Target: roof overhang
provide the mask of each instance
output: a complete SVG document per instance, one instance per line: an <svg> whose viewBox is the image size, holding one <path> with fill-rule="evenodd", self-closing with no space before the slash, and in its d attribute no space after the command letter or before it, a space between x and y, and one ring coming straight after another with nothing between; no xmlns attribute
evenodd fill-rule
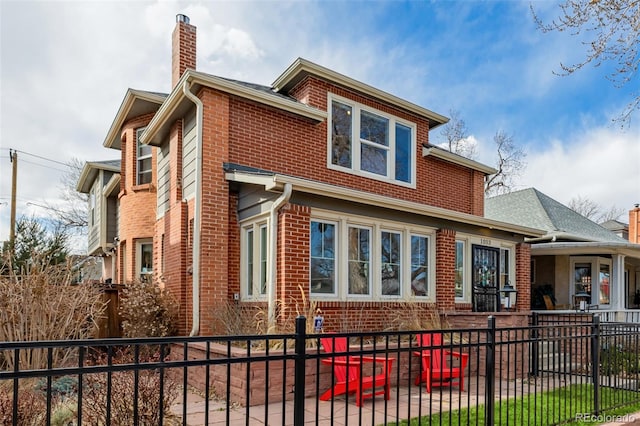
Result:
<svg viewBox="0 0 640 426"><path fill-rule="evenodd" d="M114 174L105 185L103 191L103 196L108 197L117 195L120 189L120 181L121 179L120 174Z"/></svg>
<svg viewBox="0 0 640 426"><path fill-rule="evenodd" d="M83 193L89 193L90 190L101 169L102 170L109 171L120 174L120 168L114 165L106 164L103 162L86 162L81 171L76 187L76 191Z"/></svg>
<svg viewBox="0 0 640 426"><path fill-rule="evenodd" d="M166 95L132 89L128 89L117 113L109 129L106 137L103 143L104 147L121 150L121 130L124 123L131 119L139 116L157 111L166 98Z"/></svg>
<svg viewBox="0 0 640 426"><path fill-rule="evenodd" d="M551 242L545 243L531 244L531 255L581 255L606 254L620 254L631 257L640 259L640 244L627 243L601 242Z"/></svg>
<svg viewBox="0 0 640 426"><path fill-rule="evenodd" d="M498 171L491 167L443 149L433 146L427 146L423 145L422 152L423 157L431 156L445 161L453 163L479 171L487 175L491 175L497 173Z"/></svg>
<svg viewBox="0 0 640 426"><path fill-rule="evenodd" d="M226 173L226 180L234 182L264 186L266 191L282 191L285 184L291 184L294 191L343 200L421 215L507 232L530 237L538 237L544 235L544 231L536 229L488 219L482 217L418 203L328 184L284 175L255 173L239 171L231 171Z"/></svg>
<svg viewBox="0 0 640 426"><path fill-rule="evenodd" d="M160 146L168 134L170 128L174 121L184 116L189 109L193 108L193 103L184 95L183 86L186 81L192 92L197 94L202 87L207 87L266 105L319 122L326 120L327 112L287 98L270 94L229 80L192 70L187 69L172 92L162 105L141 136L141 142L156 146Z"/></svg>
<svg viewBox="0 0 640 426"><path fill-rule="evenodd" d="M272 85L277 92L288 92L300 82L309 75L313 75L325 80L330 81L342 86L355 89L365 94L396 106L415 114L427 118L431 129L448 122L449 118L412 103L349 77L301 58L298 58L278 77Z"/></svg>

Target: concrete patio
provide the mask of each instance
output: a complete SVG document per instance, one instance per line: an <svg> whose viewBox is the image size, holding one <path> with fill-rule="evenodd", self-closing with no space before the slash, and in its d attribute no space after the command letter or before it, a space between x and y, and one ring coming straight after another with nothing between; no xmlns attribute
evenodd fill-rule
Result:
<svg viewBox="0 0 640 426"><path fill-rule="evenodd" d="M391 399L386 401L381 397L366 400L361 408L356 406L354 396L350 395L348 400L343 396L338 396L332 401L319 401L315 397L305 399L305 423L321 425L380 424L391 423L430 414L484 404L485 396L485 386L484 377L478 379L472 378L465 382L465 389L462 393L456 388L434 388L433 393L428 393L423 389L416 386L391 388ZM293 425L293 400L251 407L231 406L228 414L229 418L227 424L227 408L224 401L209 400L209 410L208 425L250 425L279 424ZM550 388L562 386L566 383L540 381L536 384L529 381L518 380L510 382L496 383L495 396L506 399L534 392L542 392ZM187 406L187 424L193 426L205 424L205 401L201 396L189 394ZM172 407L172 412L180 417L183 410L182 404L177 404Z"/></svg>

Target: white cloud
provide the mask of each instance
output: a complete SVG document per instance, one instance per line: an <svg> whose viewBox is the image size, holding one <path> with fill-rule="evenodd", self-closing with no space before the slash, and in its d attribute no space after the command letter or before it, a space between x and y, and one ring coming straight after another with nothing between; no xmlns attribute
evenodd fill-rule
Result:
<svg viewBox="0 0 640 426"><path fill-rule="evenodd" d="M612 127L599 127L585 128L582 132L567 136L564 140L554 139L546 149L537 150L530 146L527 159L528 166L520 181L522 187L534 187L565 205L573 198L578 196L585 197L608 209L614 206L627 210L631 209L635 203L640 202L640 148L638 127L621 131Z"/></svg>

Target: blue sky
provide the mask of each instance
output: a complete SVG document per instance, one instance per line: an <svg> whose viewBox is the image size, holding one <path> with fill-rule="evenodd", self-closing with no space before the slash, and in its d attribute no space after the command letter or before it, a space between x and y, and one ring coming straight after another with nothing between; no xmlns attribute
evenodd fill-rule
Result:
<svg viewBox="0 0 640 426"><path fill-rule="evenodd" d="M560 62L572 63L581 59L585 51L580 39L565 33L542 34L535 26L528 1L441 1L437 2L363 1L284 2L274 1L200 2L191 1L79 2L22 2L0 1L0 240L7 238L11 178L8 148L21 150L18 183L18 215L47 215L46 211L32 204L56 203L60 190L61 165L28 154L66 163L72 156L87 161L119 158L119 153L101 146L127 88L170 92L170 39L177 13L187 14L198 29L198 71L270 85L296 57L302 57L447 116L451 110L459 111L477 148L479 160L489 165L496 164L492 138L498 129L507 133L527 152L527 167L514 189L534 187L565 204L574 196L587 197L606 207L614 205L627 211L640 201L640 112L624 130L610 121L630 102L633 90L640 90L638 76L632 85L618 90L605 78L611 67L587 68L570 77L556 77ZM533 2L533 6L543 19L551 19L559 13L555 1ZM431 142L439 142L438 128L430 134Z"/></svg>

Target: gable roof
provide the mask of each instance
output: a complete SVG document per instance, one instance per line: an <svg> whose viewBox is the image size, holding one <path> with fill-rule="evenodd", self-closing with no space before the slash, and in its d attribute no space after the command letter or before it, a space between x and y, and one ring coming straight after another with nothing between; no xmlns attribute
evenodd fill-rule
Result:
<svg viewBox="0 0 640 426"><path fill-rule="evenodd" d="M132 118L157 111L168 95L163 93L145 91L128 88L124 98L103 142L103 146L119 150L121 149L121 130L124 123Z"/></svg>
<svg viewBox="0 0 640 426"><path fill-rule="evenodd" d="M193 93L197 93L203 87L207 87L236 96L250 100L317 121L322 121L326 119L327 113L303 103L292 97L278 93L265 86L232 80L193 70L187 69L170 94L162 104L156 114L140 137L142 142L155 146L160 146L174 121L184 115L189 109L193 108L193 103L184 95L184 90L189 90Z"/></svg>
<svg viewBox="0 0 640 426"><path fill-rule="evenodd" d="M119 174L121 169L121 160L106 160L104 161L86 162L80 174L76 187L77 192L88 193L100 170L103 170L111 172L115 174Z"/></svg>
<svg viewBox="0 0 640 426"><path fill-rule="evenodd" d="M395 106L402 108L416 114L427 118L429 122L429 128L432 129L449 121L447 117L441 115L376 88L314 63L302 58L298 58L274 81L273 86L277 92L287 92L309 75L313 75L322 79L327 80L345 87L354 89Z"/></svg>
<svg viewBox="0 0 640 426"><path fill-rule="evenodd" d="M342 86L357 90L369 96L376 98L417 115L428 118L430 130L450 120L446 117L324 67L299 57L274 83L272 87L230 79L193 70L188 68L160 108L141 136L141 142L160 147L169 129L172 122L194 106L186 97L183 92L185 83L192 93L198 93L201 87L208 87L270 106L318 121L324 121L327 116L327 112L308 105L287 94L290 90L310 74Z"/></svg>
<svg viewBox="0 0 640 426"><path fill-rule="evenodd" d="M535 241L562 241L585 242L628 243L627 241L610 231L576 212L534 188L530 188L485 199L485 217L548 231L546 236Z"/></svg>

